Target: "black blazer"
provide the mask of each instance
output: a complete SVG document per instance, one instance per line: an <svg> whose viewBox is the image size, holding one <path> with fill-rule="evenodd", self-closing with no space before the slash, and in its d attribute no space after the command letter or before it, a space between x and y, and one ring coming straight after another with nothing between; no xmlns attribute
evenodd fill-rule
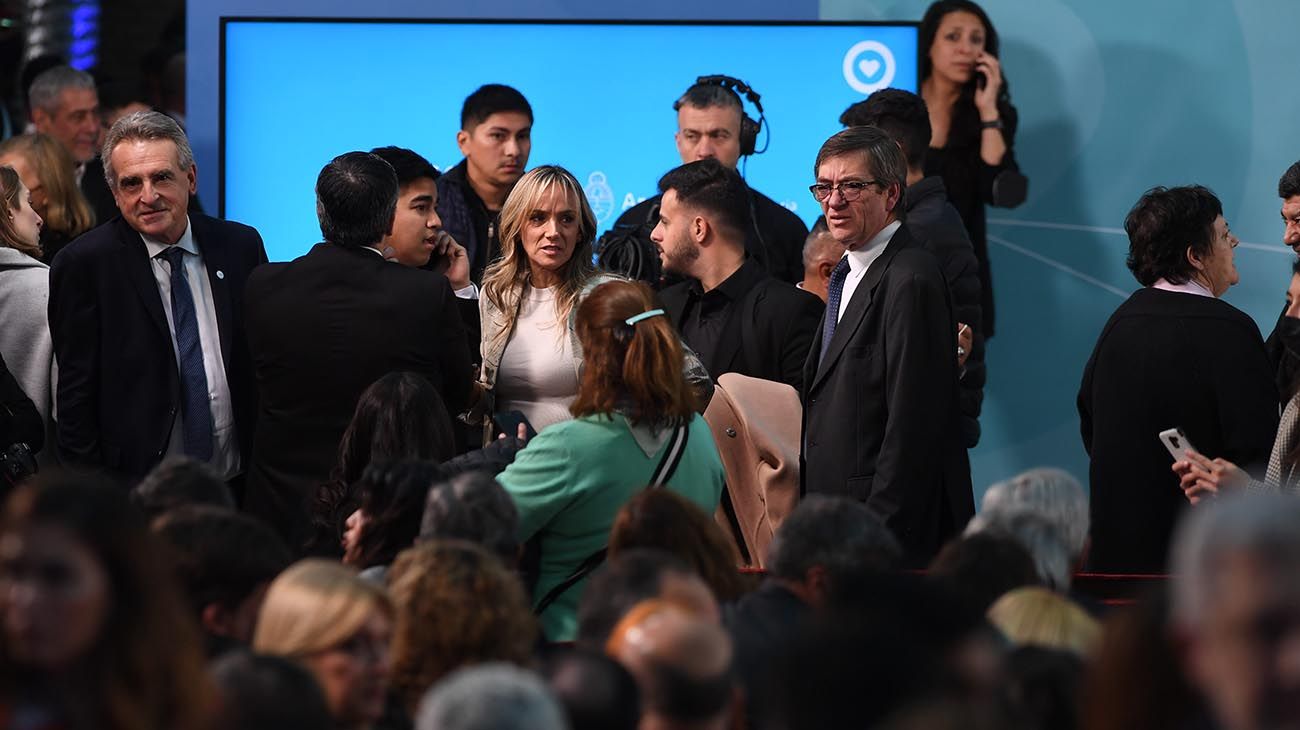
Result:
<svg viewBox="0 0 1300 730"><path fill-rule="evenodd" d="M1171 468L1172 460L1157 435L1168 428L1181 428L1197 450L1211 458L1222 457L1262 476L1278 427L1278 394L1274 384L1274 369L1254 320L1222 300L1193 294L1142 288L1116 310L1103 329L1084 371L1077 402L1084 446L1090 455L1091 569L1104 572L1165 573L1168 545L1178 517L1189 505Z"/></svg>
<svg viewBox="0 0 1300 730"><path fill-rule="evenodd" d="M901 227L866 273L848 303L823 360L819 361L822 336L819 326L805 368L802 481L804 492L840 495L863 501L898 536L910 565L922 566L974 513L967 453L961 441L957 388L956 337L946 282L933 256L915 243Z"/></svg>
<svg viewBox="0 0 1300 730"><path fill-rule="evenodd" d="M376 252L321 243L290 263L268 264L257 269L248 282L249 340L261 401L244 509L268 521L295 545L300 544L307 522L307 500L328 477L337 460L340 440L351 420L359 395L376 380L393 371L410 371L425 376L441 394L451 415L464 407L473 377L464 329L448 281L443 275L386 261Z"/></svg>
<svg viewBox="0 0 1300 730"><path fill-rule="evenodd" d="M979 418L982 408L983 388L986 381L985 340L982 330L980 265L960 216L949 202L942 179L931 175L907 187L904 202L906 213L905 226L913 238L936 257L947 281L956 321L972 327L972 348L960 377L960 394L963 440L967 448L975 448L980 438Z"/></svg>
<svg viewBox="0 0 1300 730"><path fill-rule="evenodd" d="M180 404L180 384L172 338L145 244L138 233L120 216L78 237L56 256L50 270L49 322L59 370L56 397L58 441L62 460L102 468L128 479L140 479L164 456ZM261 237L252 227L191 213L192 235L203 256L216 309L223 356L241 452L246 465L256 401L243 327L244 284L255 267L267 260Z"/></svg>
<svg viewBox="0 0 1300 730"><path fill-rule="evenodd" d="M825 304L815 295L803 291L766 273L758 263L749 258L735 275L744 276L743 288L746 292L732 307L711 362L703 362L710 376L715 379L722 374L730 372L789 384L798 392L802 391L803 369L813 338L818 330ZM667 314L680 331L693 282L685 281L660 291L660 300Z"/></svg>

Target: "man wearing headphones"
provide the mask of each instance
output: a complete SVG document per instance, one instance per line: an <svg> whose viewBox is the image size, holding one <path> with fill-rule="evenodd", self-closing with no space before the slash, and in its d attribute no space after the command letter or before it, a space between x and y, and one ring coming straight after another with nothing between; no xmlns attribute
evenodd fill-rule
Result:
<svg viewBox="0 0 1300 730"><path fill-rule="evenodd" d="M730 169L735 170L740 158L754 153L761 126L761 107L758 96L739 80L724 76L706 76L698 79L674 104L678 120L678 130L674 136L683 164L713 158ZM808 229L795 214L756 190L748 188L751 221L745 236L745 252L777 278L792 284L803 279L802 250ZM648 223L650 228L656 224L652 209L660 204L661 195L646 200L624 212L615 224L615 228L632 228ZM743 92L760 112L760 122L745 114L740 96Z"/></svg>

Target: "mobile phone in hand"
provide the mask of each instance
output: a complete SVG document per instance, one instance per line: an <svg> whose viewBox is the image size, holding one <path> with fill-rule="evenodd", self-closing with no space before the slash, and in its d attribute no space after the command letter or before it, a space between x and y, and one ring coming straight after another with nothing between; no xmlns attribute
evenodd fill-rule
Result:
<svg viewBox="0 0 1300 730"><path fill-rule="evenodd" d="M522 423L526 429L526 437L529 442L536 437L537 433L524 414L518 410L493 413L492 420L495 427L508 438L516 438L518 433L518 426Z"/></svg>
<svg viewBox="0 0 1300 730"><path fill-rule="evenodd" d="M1162 443L1175 461L1190 461L1186 452L1196 450L1180 428L1171 428L1159 433L1159 437Z"/></svg>

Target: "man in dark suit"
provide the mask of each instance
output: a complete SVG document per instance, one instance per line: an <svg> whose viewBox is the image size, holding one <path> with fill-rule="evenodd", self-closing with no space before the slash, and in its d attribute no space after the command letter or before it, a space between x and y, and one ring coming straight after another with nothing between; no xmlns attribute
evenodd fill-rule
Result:
<svg viewBox="0 0 1300 730"><path fill-rule="evenodd" d="M924 565L950 535L960 529L974 512L968 461L961 439L957 389L956 334L946 282L935 258L914 241L898 219L907 169L901 150L887 134L874 127L851 127L829 138L818 153L812 192L821 203L831 235L847 250L831 277L826 314L805 366L803 486L806 492L845 495L864 502L898 537L910 565Z"/></svg>
<svg viewBox="0 0 1300 730"><path fill-rule="evenodd" d="M186 136L173 120L153 111L123 116L108 133L105 144L106 177L121 216L80 236L55 257L50 274L49 322L60 372L56 395L59 449L66 461L99 467L137 480L167 455L182 454L210 463L227 481L242 473L250 443L255 396L243 329L243 287L253 268L267 260L261 238L253 228L185 212L196 185L196 169Z"/></svg>
<svg viewBox="0 0 1300 730"><path fill-rule="evenodd" d="M687 278L660 293L665 309L686 342L699 356L712 378L730 372L786 383L800 391L802 383L802 369L825 305L816 297L768 274L760 264L746 256L744 238L749 222L747 190L739 174L712 158L686 164L667 173L658 184L663 194L658 223L651 233L667 272Z"/></svg>
<svg viewBox="0 0 1300 730"><path fill-rule="evenodd" d="M984 335L979 331L982 321L982 295L979 262L960 214L949 201L942 176L924 174L926 155L932 135L929 114L923 97L904 90L889 88L873 92L868 98L849 107L839 119L846 126L876 126L890 135L901 147L907 162L907 186L904 197L905 226L917 242L937 259L947 281L957 325L960 344L965 336L970 342L959 352L961 409L963 414L963 440L968 449L976 447L980 436L979 420L986 376Z"/></svg>
<svg viewBox="0 0 1300 730"><path fill-rule="evenodd" d="M248 334L261 400L245 508L268 521L294 545L300 544L310 497L336 464L340 439L349 424L359 396L372 382L392 371L412 371L425 377L437 388L451 414L464 407L473 375L464 330L449 283L443 275L386 261L378 247L393 228L399 185L392 166L372 153L350 152L333 159L321 172L316 183L317 209L324 240L294 262L264 265L250 277L247 298L250 315Z"/></svg>

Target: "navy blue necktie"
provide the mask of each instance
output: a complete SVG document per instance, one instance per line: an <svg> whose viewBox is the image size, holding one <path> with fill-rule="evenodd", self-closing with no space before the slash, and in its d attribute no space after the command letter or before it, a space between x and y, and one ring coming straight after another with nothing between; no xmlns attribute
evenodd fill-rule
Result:
<svg viewBox="0 0 1300 730"><path fill-rule="evenodd" d="M169 263L171 271L170 278L172 318L178 354L181 392L184 454L203 461L211 460L213 449L213 420L195 306L190 286L184 272L184 250L177 246L173 246L157 255Z"/></svg>
<svg viewBox="0 0 1300 730"><path fill-rule="evenodd" d="M821 348L818 364L824 359L837 325L844 284L850 271L848 256L843 256L832 271L829 281L828 298L825 318L823 328Z"/></svg>

